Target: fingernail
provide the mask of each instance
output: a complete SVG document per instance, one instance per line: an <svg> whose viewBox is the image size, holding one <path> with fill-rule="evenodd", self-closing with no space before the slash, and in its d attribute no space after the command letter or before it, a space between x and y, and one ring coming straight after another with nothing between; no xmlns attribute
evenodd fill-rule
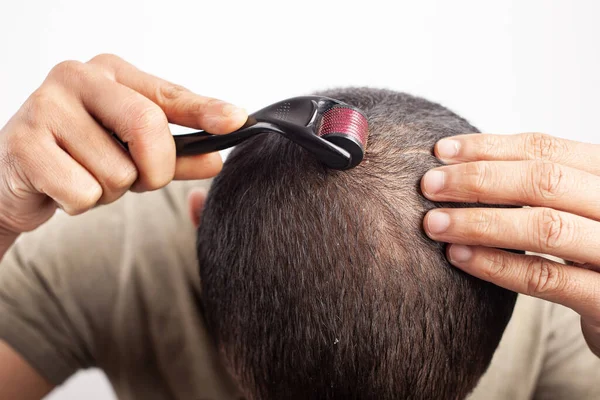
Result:
<svg viewBox="0 0 600 400"><path fill-rule="evenodd" d="M461 245L451 245L451 246L448 252L448 255L451 262L462 263L466 262L470 260L473 254L472 250L469 246Z"/></svg>
<svg viewBox="0 0 600 400"><path fill-rule="evenodd" d="M460 149L460 144L458 141L449 139L441 139L437 144L437 150L438 156L442 159L451 159L457 156Z"/></svg>
<svg viewBox="0 0 600 400"><path fill-rule="evenodd" d="M439 192L444 188L445 178L445 174L443 171L435 170L430 170L424 175L423 180L424 192L431 194L435 194Z"/></svg>
<svg viewBox="0 0 600 400"><path fill-rule="evenodd" d="M223 106L222 110L222 114L227 117L234 117L241 116L246 114L245 110L241 108L231 104L227 104Z"/></svg>
<svg viewBox="0 0 600 400"><path fill-rule="evenodd" d="M446 231L450 225L450 217L447 213L440 211L433 211L428 215L427 220L427 227L429 232L434 234L438 234L442 233Z"/></svg>

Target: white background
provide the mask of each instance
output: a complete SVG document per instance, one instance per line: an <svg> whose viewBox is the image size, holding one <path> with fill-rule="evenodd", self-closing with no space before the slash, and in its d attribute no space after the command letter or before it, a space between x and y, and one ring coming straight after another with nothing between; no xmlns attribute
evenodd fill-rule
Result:
<svg viewBox="0 0 600 400"><path fill-rule="evenodd" d="M411 92L442 103L464 116L483 131L503 133L527 131L540 131L576 140L600 143L600 99L600 1L481 1L314 1L159 1L3 0L0 4L0 126L5 123L43 79L53 65L65 59L86 60L99 53L108 52L118 54L141 68L203 94L222 98L242 106L251 111L281 99L323 88L348 85L367 85ZM99 373L81 373L50 396L52 400L83 399L114 399L111 389Z"/></svg>

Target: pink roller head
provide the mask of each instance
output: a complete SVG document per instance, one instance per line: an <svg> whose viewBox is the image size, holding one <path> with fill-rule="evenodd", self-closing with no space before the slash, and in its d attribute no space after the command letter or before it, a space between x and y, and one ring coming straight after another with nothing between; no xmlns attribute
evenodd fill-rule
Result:
<svg viewBox="0 0 600 400"><path fill-rule="evenodd" d="M366 117L361 110L350 106L342 105L335 105L323 113L317 132L317 136L341 148L350 154L350 163L343 169L352 168L358 165L363 159L369 134L368 127L368 122Z"/></svg>
<svg viewBox="0 0 600 400"><path fill-rule="evenodd" d="M323 114L317 135L324 138L330 135L343 136L354 139L362 147L363 151L366 147L369 133L368 130L368 123L366 118L361 112L354 108L342 106L334 106Z"/></svg>

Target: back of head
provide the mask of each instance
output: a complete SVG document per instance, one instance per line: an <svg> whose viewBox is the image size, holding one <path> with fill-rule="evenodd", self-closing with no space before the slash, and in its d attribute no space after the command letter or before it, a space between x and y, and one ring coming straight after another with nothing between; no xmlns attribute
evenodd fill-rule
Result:
<svg viewBox="0 0 600 400"><path fill-rule="evenodd" d="M207 325L228 368L250 399L460 399L470 392L488 366L512 312L517 295L467 275L449 265L444 256L443 245L427 239L420 226L425 212L437 205L419 195L419 180L428 169L440 165L432 154L433 145L439 138L477 130L444 107L406 94L365 88L336 90L320 93L363 109L369 119L370 135L364 162L350 171L327 170L302 148L276 135L260 135L242 144L231 153L208 198L199 231L198 248L202 286L202 299Z"/></svg>

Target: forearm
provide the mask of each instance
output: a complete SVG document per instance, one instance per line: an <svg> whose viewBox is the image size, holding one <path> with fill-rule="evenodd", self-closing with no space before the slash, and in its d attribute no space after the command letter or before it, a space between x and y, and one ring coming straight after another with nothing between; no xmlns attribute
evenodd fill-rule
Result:
<svg viewBox="0 0 600 400"><path fill-rule="evenodd" d="M11 399L34 400L41 399L54 387L48 382L5 342L0 339L0 399Z"/></svg>

